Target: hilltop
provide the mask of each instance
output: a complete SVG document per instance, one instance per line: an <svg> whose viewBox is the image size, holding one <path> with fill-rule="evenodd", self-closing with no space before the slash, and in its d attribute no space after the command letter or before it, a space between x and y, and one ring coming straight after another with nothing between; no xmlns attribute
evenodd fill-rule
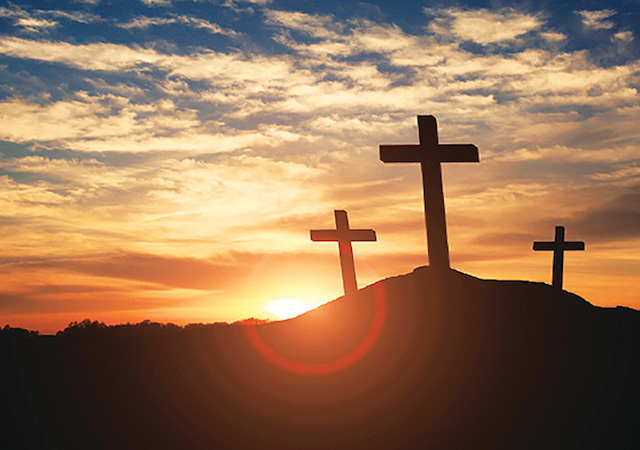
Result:
<svg viewBox="0 0 640 450"><path fill-rule="evenodd" d="M342 297L294 319L274 323L178 327L155 325L108 327L89 324L72 327L54 337L4 331L0 335L2 435L9 448L382 448L636 448L640 446L640 312L626 308L597 308L573 294L536 282L484 280L454 271L437 271L423 266L409 274L380 281L348 297Z"/></svg>

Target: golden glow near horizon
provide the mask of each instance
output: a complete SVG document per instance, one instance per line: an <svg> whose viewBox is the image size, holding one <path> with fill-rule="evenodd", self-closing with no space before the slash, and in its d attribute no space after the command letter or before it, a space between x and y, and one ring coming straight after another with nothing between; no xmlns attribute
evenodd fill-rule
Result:
<svg viewBox="0 0 640 450"><path fill-rule="evenodd" d="M303 301L296 299L279 299L271 302L264 308L279 319L291 319L308 311L312 308Z"/></svg>
<svg viewBox="0 0 640 450"><path fill-rule="evenodd" d="M355 3L343 3L355 16L278 9L273 2L252 2L251 26L242 28L244 11L208 2L206 17L239 15L212 36L210 28L186 28L205 19L179 21L172 2L146 2L145 17L129 10L116 17L87 1L64 6L84 11L47 13L39 7L13 5L2 10L6 26L0 34L0 70L4 75L0 111L0 323L51 332L86 318L113 324L148 319L181 324L274 317L263 308L274 299L296 298L315 306L343 295L336 246L312 244L309 229L332 228L331 211L345 209L353 227L376 229L378 243L353 246L359 287L412 270L427 263L420 169L411 165L388 166L379 161L378 144L417 143L417 114L437 116L440 143L472 143L479 148L480 164L445 164L443 176L452 268L486 278L551 282L551 257L532 252L532 241L551 239L555 225L565 225L568 239L586 241L586 251L565 256L565 288L596 305L640 307L640 149L637 37L612 9L599 20L550 20L550 12L471 8L416 8L396 23L361 17ZM25 16L30 24L57 22L55 28L24 29ZM69 26L73 17L102 26ZM204 3L194 2L190 14L203 14ZM189 46L172 36L189 36ZM603 44L586 49L583 40Z"/></svg>

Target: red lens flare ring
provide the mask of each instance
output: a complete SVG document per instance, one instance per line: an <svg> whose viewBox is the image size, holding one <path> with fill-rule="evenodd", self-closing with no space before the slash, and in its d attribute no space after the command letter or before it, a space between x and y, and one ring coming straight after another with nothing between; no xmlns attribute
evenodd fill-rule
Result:
<svg viewBox="0 0 640 450"><path fill-rule="evenodd" d="M344 356L327 362L319 363L305 363L288 358L278 353L267 344L260 336L256 330L256 326L249 325L245 325L244 329L251 343L260 354L267 360L276 366L291 372L307 375L322 375L335 372L342 370L360 360L373 346L377 340L383 328L387 305L385 296L381 286L374 286L375 305L374 316L371 325L366 335L357 347Z"/></svg>

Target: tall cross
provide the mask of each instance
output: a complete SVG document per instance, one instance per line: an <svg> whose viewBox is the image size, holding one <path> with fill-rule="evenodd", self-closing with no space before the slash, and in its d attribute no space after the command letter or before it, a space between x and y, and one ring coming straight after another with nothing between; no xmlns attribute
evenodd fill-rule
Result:
<svg viewBox="0 0 640 450"><path fill-rule="evenodd" d="M338 241L344 290L346 295L354 294L358 290L356 278L353 254L351 242L356 241L376 241L376 234L374 230L370 229L350 229L348 221L347 212L343 210L334 210L335 217L336 229L330 230L310 230L310 236L312 241L320 242L333 241Z"/></svg>
<svg viewBox="0 0 640 450"><path fill-rule="evenodd" d="M479 156L477 146L470 144L438 144L437 120L432 116L418 116L419 136L419 145L380 145L380 159L386 163L412 162L421 163L428 252L429 262L432 267L440 269L446 269L450 267L449 253L446 226L446 222L441 167L441 162L479 162Z"/></svg>
<svg viewBox="0 0 640 450"><path fill-rule="evenodd" d="M555 241L535 241L533 244L533 251L544 251L553 250L553 261L552 286L558 289L562 289L563 279L563 269L564 251L580 251L585 250L585 243L582 241L564 241L565 231L564 226L555 226Z"/></svg>

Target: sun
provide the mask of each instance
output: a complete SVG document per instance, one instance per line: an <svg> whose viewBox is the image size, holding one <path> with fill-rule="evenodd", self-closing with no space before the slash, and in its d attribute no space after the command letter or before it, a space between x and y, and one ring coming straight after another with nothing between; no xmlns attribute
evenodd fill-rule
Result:
<svg viewBox="0 0 640 450"><path fill-rule="evenodd" d="M313 308L301 300L295 299L277 299L268 304L265 308L266 310L281 319L287 319L295 317L306 312Z"/></svg>

